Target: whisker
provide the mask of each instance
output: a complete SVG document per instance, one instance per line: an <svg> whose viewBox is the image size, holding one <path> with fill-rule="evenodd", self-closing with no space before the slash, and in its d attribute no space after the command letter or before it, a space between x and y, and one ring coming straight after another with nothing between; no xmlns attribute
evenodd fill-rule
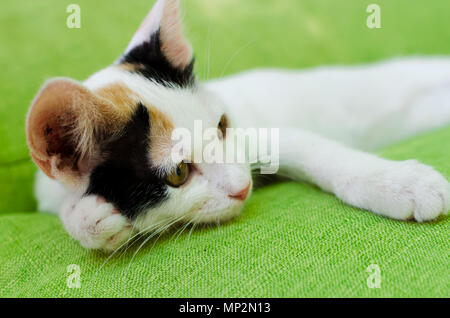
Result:
<svg viewBox="0 0 450 318"><path fill-rule="evenodd" d="M211 40L210 33L211 29L209 26L208 31L208 43L207 48L208 46L207 55L207 76L206 80L209 80L210 76L210 59L211 51L210 53L211 45Z"/></svg>
<svg viewBox="0 0 450 318"><path fill-rule="evenodd" d="M113 251L103 263L94 275L94 278L97 274L106 264L120 249L126 245L132 240L138 236L144 234L144 232L151 230L152 227L156 227L163 223L164 223L165 220L162 221L155 224L153 224L142 230L138 232L128 239ZM131 244L132 245L127 246L127 249L135 243L136 241Z"/></svg>
<svg viewBox="0 0 450 318"><path fill-rule="evenodd" d="M195 222L197 221L199 217L195 217L192 221L192 226L188 234L188 240L189 242L192 233L195 228L197 227L198 223Z"/></svg>
<svg viewBox="0 0 450 318"><path fill-rule="evenodd" d="M238 49L236 51L230 58L225 65L223 70L221 73L220 77L223 77L227 69L231 63L234 59L235 58L246 48L251 44L252 44L256 41L254 40L249 41L249 42L242 46Z"/></svg>
<svg viewBox="0 0 450 318"><path fill-rule="evenodd" d="M202 78L205 80L207 80L207 71L208 57L207 59L208 51L208 45L206 45L204 49L204 56L203 67ZM210 39L210 33L211 23L209 23L208 27L208 31L206 35L206 43L209 43Z"/></svg>
<svg viewBox="0 0 450 318"><path fill-rule="evenodd" d="M167 221L165 220L161 220L161 221L150 225L137 233L133 238L137 236L144 236L155 228L156 228L160 225L165 223ZM139 239L135 239L131 244L127 244L124 250L121 254L121 256L125 254L131 246L132 247L138 240Z"/></svg>
<svg viewBox="0 0 450 318"><path fill-rule="evenodd" d="M175 243L179 237L184 231L192 222L192 220L188 222L180 229L182 230L177 231L175 234L179 232L179 233L176 237L174 241Z"/></svg>
<svg viewBox="0 0 450 318"><path fill-rule="evenodd" d="M123 277L123 278L127 275L133 261L136 256L142 247L152 238L156 235L163 232L173 225L181 220L184 216L185 215L183 215L176 218L171 223L169 220L169 223L163 227L159 228L158 230L154 232L146 238L145 239L140 245L136 251L133 255L131 259L127 268L127 271Z"/></svg>

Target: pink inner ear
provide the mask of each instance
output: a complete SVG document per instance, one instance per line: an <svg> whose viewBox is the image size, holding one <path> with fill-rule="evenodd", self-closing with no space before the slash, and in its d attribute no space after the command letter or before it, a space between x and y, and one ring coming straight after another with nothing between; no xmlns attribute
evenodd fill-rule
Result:
<svg viewBox="0 0 450 318"><path fill-rule="evenodd" d="M173 66L184 69L190 62L192 57L192 49L189 43L185 38L183 34L181 19L179 11L179 0L170 0L172 1L167 1L163 11L163 17L161 21L161 34L160 32L162 46L162 50L164 54L172 64Z"/></svg>
<svg viewBox="0 0 450 318"><path fill-rule="evenodd" d="M184 68L190 63L192 56L192 49L190 45L183 35L181 20L179 12L179 0L158 0L150 12L141 24L138 30L133 37L126 50L125 54L132 50L135 47L140 45L145 42L150 40L151 35L160 29L160 33L161 49L164 55L174 67L180 68Z"/></svg>

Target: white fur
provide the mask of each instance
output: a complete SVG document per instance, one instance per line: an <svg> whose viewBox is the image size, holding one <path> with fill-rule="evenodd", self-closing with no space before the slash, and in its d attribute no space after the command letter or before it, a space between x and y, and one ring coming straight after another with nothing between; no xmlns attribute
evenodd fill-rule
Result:
<svg viewBox="0 0 450 318"><path fill-rule="evenodd" d="M206 86L221 97L239 127L296 127L311 131L353 147L365 150L373 150L420 132L449 123L450 119L450 102L448 98L450 93L450 58L438 57L420 58L416 57L390 60L367 65L321 67L299 71L289 70L264 69L251 71L210 82Z"/></svg>
<svg viewBox="0 0 450 318"><path fill-rule="evenodd" d="M347 147L309 132L293 128L282 130L280 134L280 174L299 180L304 180L314 183L324 190L333 193L343 201L351 205L377 213L394 219L403 220L414 219L420 222L431 220L447 212L450 207L450 187L445 178L432 168L413 160L403 161L391 161Z"/></svg>
<svg viewBox="0 0 450 318"><path fill-rule="evenodd" d="M107 251L111 251L118 247L122 242L131 237L132 233L132 226L129 220L118 212L112 204L104 202L97 196L91 195L80 198L78 197L71 197L65 201L60 211L60 217L68 233L80 242L82 246L92 249L102 249Z"/></svg>
<svg viewBox="0 0 450 318"><path fill-rule="evenodd" d="M67 191L65 187L57 181L49 178L43 172L39 170L36 174L34 190L36 198L38 198L38 210L53 213L58 214L64 201L67 196Z"/></svg>

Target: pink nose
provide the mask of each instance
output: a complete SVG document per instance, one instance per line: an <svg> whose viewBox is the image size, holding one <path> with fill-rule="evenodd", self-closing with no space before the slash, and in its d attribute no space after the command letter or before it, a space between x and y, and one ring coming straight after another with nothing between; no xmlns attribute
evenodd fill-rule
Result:
<svg viewBox="0 0 450 318"><path fill-rule="evenodd" d="M231 194L228 196L234 199L241 200L245 200L249 192L250 188L250 181L247 186L244 188L233 194Z"/></svg>

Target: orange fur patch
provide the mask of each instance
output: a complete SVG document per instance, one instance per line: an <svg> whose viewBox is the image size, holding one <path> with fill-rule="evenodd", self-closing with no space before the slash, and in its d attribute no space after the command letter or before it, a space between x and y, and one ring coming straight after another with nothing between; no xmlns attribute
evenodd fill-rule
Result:
<svg viewBox="0 0 450 318"><path fill-rule="evenodd" d="M72 184L78 184L102 157L98 152L98 143L119 132L128 123L137 107L139 98L131 89L120 83L114 83L95 90L91 91L75 81L64 79L55 79L45 85L34 101L29 113L27 121L27 140L32 158L41 169L50 177L68 181ZM151 123L149 135L151 146L150 158L155 166L164 170L172 164L170 155L172 147L171 135L174 128L173 123L164 113L152 106L147 105Z"/></svg>
<svg viewBox="0 0 450 318"><path fill-rule="evenodd" d="M138 71L145 68L144 65L140 64L128 63L122 63L117 66L117 67L123 70L128 71Z"/></svg>
<svg viewBox="0 0 450 318"><path fill-rule="evenodd" d="M102 114L110 112L111 103L96 96L89 90L73 80L59 78L48 82L40 91L34 101L27 117L27 141L32 158L41 169L50 177L56 177L57 171L61 172L65 171L65 175L79 175L84 172L78 164L79 160L91 155L94 144L94 135L105 131L106 127Z"/></svg>
<svg viewBox="0 0 450 318"><path fill-rule="evenodd" d="M172 147L171 135L174 128L173 124L167 116L155 107L150 105L147 105L150 115L151 127L149 135L150 139L151 147L150 157L154 165L162 167L167 166L170 159L170 154ZM114 106L114 112L108 120L115 129L120 129L120 126L128 121L135 110L139 98L127 87L119 83L114 83L96 90L95 93L99 96L111 102Z"/></svg>
<svg viewBox="0 0 450 318"><path fill-rule="evenodd" d="M136 106L131 91L121 84L112 84L93 92L74 80L59 78L48 82L37 95L29 112L27 120L27 140L31 156L38 166L49 176L55 178L57 174L68 176L79 177L89 171L95 158L97 142L109 137L122 128L129 120Z"/></svg>
<svg viewBox="0 0 450 318"><path fill-rule="evenodd" d="M113 83L98 89L94 91L97 95L107 100L112 103L113 109L109 112L105 114L109 123L116 127L120 125L129 120L136 107L136 97L134 93L126 86L120 83Z"/></svg>
<svg viewBox="0 0 450 318"><path fill-rule="evenodd" d="M154 107L149 108L151 119L150 139L151 147L151 151L150 155L153 165L158 166L166 167L170 165L172 145L171 135L174 128L173 124L167 116L160 111Z"/></svg>
<svg viewBox="0 0 450 318"><path fill-rule="evenodd" d="M170 119L162 112L153 106L151 105L147 105L150 115L151 127L149 135L151 146L150 158L155 166L164 167L170 165L170 154L172 147L171 135L174 127ZM138 98L129 88L119 83L114 83L96 90L95 93L99 96L108 100L114 105L115 109L114 118L110 118L111 125L116 129L120 129L119 126L128 121L132 115L136 107ZM130 66L125 65L125 67L131 67Z"/></svg>

